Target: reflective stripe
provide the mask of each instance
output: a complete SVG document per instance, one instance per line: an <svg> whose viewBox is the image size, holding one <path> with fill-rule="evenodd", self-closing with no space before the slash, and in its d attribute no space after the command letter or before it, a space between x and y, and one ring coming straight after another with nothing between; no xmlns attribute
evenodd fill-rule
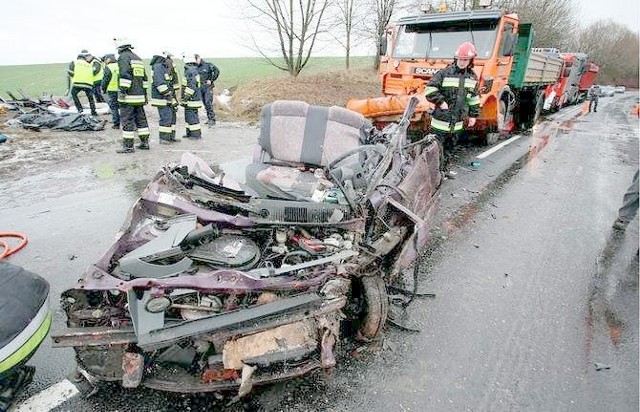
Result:
<svg viewBox="0 0 640 412"><path fill-rule="evenodd" d="M479 105L481 101L479 96L476 95L475 97L469 98L466 99L469 106L472 106Z"/></svg>
<svg viewBox="0 0 640 412"><path fill-rule="evenodd" d="M459 87L459 82L443 82L441 87L446 88L455 88Z"/></svg>
<svg viewBox="0 0 640 412"><path fill-rule="evenodd" d="M138 135L141 137L148 136L150 133L150 131L148 127L138 128Z"/></svg>
<svg viewBox="0 0 640 412"><path fill-rule="evenodd" d="M451 125L449 122L443 121L433 118L431 120L431 127L435 129L447 132L451 132ZM453 126L453 131L457 132L463 130L463 123L461 120L460 122L456 122Z"/></svg>
<svg viewBox="0 0 640 412"><path fill-rule="evenodd" d="M123 139L126 140L133 140L135 136L134 132L132 131L123 131L122 134Z"/></svg>
<svg viewBox="0 0 640 412"><path fill-rule="evenodd" d="M438 92L438 88L433 86L427 86L425 90L425 95L428 96L434 93Z"/></svg>
<svg viewBox="0 0 640 412"><path fill-rule="evenodd" d="M464 83L464 87L467 88L473 89L476 87L477 83L478 82L472 79L465 79Z"/></svg>
<svg viewBox="0 0 640 412"><path fill-rule="evenodd" d="M172 127L168 126L159 126L159 132L162 133L171 133L172 131Z"/></svg>
<svg viewBox="0 0 640 412"><path fill-rule="evenodd" d="M142 85L144 89L149 89L150 86L150 82L148 81L143 81L143 84Z"/></svg>
<svg viewBox="0 0 640 412"><path fill-rule="evenodd" d="M164 79L167 80L171 80L171 78L170 74L166 73L164 75Z"/></svg>
<svg viewBox="0 0 640 412"><path fill-rule="evenodd" d="M450 131L450 123L433 118L431 120L431 127L438 130L445 131Z"/></svg>
<svg viewBox="0 0 640 412"><path fill-rule="evenodd" d="M143 95L126 95L125 94L124 99L119 99L119 101L126 103L139 103L144 104L145 102L145 96Z"/></svg>
<svg viewBox="0 0 640 412"><path fill-rule="evenodd" d="M194 90L189 87L185 87L184 92L184 94L188 96L192 96L195 92L195 90Z"/></svg>
<svg viewBox="0 0 640 412"><path fill-rule="evenodd" d="M41 323L30 322L29 326L35 323L38 327L34 333L29 336L27 341L19 348L0 363L0 373L5 372L21 362L37 349L40 344L47 336L51 327L51 314L48 305L44 307L46 316ZM18 337L22 336L21 332Z"/></svg>
<svg viewBox="0 0 640 412"><path fill-rule="evenodd" d="M44 303L34 317L20 333L16 336L5 346L0 349L0 365L4 365L5 360L12 356L15 353L29 341L39 329L46 319L49 314L49 299L48 296ZM0 366L0 372L4 371Z"/></svg>
<svg viewBox="0 0 640 412"><path fill-rule="evenodd" d="M124 78L120 78L119 81L119 86L126 89L130 88L132 84L132 81L128 79Z"/></svg>
<svg viewBox="0 0 640 412"><path fill-rule="evenodd" d="M197 131L201 130L201 126L200 124L196 124L192 125L187 124L186 128L190 131Z"/></svg>
<svg viewBox="0 0 640 412"><path fill-rule="evenodd" d="M151 105L155 107L161 107L166 106L170 103L167 100L163 99L151 98Z"/></svg>
<svg viewBox="0 0 640 412"><path fill-rule="evenodd" d="M201 108L202 106L202 102L200 101L188 101L187 103L187 107L192 108Z"/></svg>
<svg viewBox="0 0 640 412"><path fill-rule="evenodd" d="M157 88L158 91L163 94L170 89L168 87L166 84L160 84Z"/></svg>

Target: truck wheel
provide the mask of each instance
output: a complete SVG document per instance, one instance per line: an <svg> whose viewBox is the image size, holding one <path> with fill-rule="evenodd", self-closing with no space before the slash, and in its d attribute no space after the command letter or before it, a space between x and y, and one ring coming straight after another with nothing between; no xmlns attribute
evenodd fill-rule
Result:
<svg viewBox="0 0 640 412"><path fill-rule="evenodd" d="M365 276L359 279L362 287L362 292L364 300L364 307L361 315L359 328L357 337L363 340L371 340L380 334L386 322L388 313L389 306L385 283L382 275L376 275L372 276Z"/></svg>

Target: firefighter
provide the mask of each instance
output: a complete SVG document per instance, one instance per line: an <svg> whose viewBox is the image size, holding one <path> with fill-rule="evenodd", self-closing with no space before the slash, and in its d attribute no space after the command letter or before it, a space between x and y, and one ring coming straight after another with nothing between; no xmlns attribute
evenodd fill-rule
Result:
<svg viewBox="0 0 640 412"><path fill-rule="evenodd" d="M92 55L90 62L92 64L94 71L93 87L93 91L96 101L101 103L105 103L104 97L101 90L102 80L104 76L104 62L100 59Z"/></svg>
<svg viewBox="0 0 640 412"><path fill-rule="evenodd" d="M589 112L593 110L594 114L597 110L598 100L601 93L601 88L597 85L593 85L589 90L588 96L589 100Z"/></svg>
<svg viewBox="0 0 640 412"><path fill-rule="evenodd" d="M49 295L50 285L44 278L21 267L0 261L0 307L2 311L0 318L0 411L4 412L9 409L13 401L19 394L32 380L36 368L26 364L46 338L52 322L52 315L49 306Z"/></svg>
<svg viewBox="0 0 640 412"><path fill-rule="evenodd" d="M219 75L219 69L214 64L204 61L199 54L195 54L198 70L200 75L201 87L201 94L208 120L207 124L211 126L216 124L216 119L215 112L213 108L213 99L212 90L214 86L214 81L216 81Z"/></svg>
<svg viewBox="0 0 640 412"><path fill-rule="evenodd" d="M202 107L201 94L201 85L200 76L196 60L195 54L186 54L183 56L184 64L184 77L183 81L181 103L184 108L185 114L185 120L187 124L185 137L191 139L201 139L201 128L198 113L198 109Z"/></svg>
<svg viewBox="0 0 640 412"><path fill-rule="evenodd" d="M426 86L425 93L427 100L435 105L435 109L432 115L431 124L431 129L442 146L441 167L447 177L452 178L455 172L449 170L449 164L452 150L457 142L459 134L464 131L465 125L470 128L474 126L479 112L480 97L478 91L478 79L472 68L474 59L477 55L476 49L472 43L466 42L457 47L454 57L454 62L436 73Z"/></svg>
<svg viewBox="0 0 640 412"><path fill-rule="evenodd" d="M177 141L176 134L176 123L178 106L180 102L179 97L181 86L180 79L176 70L174 62L171 54L167 54L166 61L169 68L170 66L170 71L172 80L173 94L176 99L176 103L175 101L173 107L174 112L173 119L171 126L171 139Z"/></svg>
<svg viewBox="0 0 640 412"><path fill-rule="evenodd" d="M106 93L107 97L107 102L111 111L113 124L112 129L120 129L120 120L118 98L118 93L119 89L118 84L119 79L118 72L118 64L114 54L108 54L103 57L103 62L105 63L103 80L101 85L103 93Z"/></svg>
<svg viewBox="0 0 640 412"><path fill-rule="evenodd" d="M151 105L158 109L159 117L159 144L169 144L178 140L175 137L176 109L178 104L175 92L174 85L177 81L170 53L163 52L159 55L154 55L151 61L152 71Z"/></svg>
<svg viewBox="0 0 640 412"><path fill-rule="evenodd" d="M78 96L78 92L84 92L87 97L92 115L97 116L94 98L92 91L94 75L96 74L95 69L90 63L92 56L87 50L82 50L75 61L73 61L69 64L68 71L68 90L70 92L78 113L83 113L83 108Z"/></svg>
<svg viewBox="0 0 640 412"><path fill-rule="evenodd" d="M143 61L133 52L131 42L125 39L115 39L118 52L119 93L118 100L120 108L123 142L123 147L117 150L117 153L133 153L136 130L141 143L136 148L143 150L149 150L149 137L150 133L144 109L147 99L148 80Z"/></svg>

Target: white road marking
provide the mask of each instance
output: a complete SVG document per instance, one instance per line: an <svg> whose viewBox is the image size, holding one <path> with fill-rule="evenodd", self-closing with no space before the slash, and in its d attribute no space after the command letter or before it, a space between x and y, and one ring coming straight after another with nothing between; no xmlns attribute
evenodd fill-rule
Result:
<svg viewBox="0 0 640 412"><path fill-rule="evenodd" d="M519 135L515 135L507 140L495 146L476 156L476 158L481 159L485 158L492 154L496 152L507 145L521 138L523 136Z"/></svg>
<svg viewBox="0 0 640 412"><path fill-rule="evenodd" d="M25 401L9 410L11 412L47 412L55 408L64 402L77 395L79 391L74 384L67 379L65 379L57 383L31 397Z"/></svg>
<svg viewBox="0 0 640 412"><path fill-rule="evenodd" d="M517 140L523 136L519 135L515 135L509 139L497 145L478 155L476 158L483 159L487 157L496 152L507 145ZM556 117L569 117L582 109L582 105L571 110L566 111L555 115L554 116L553 120L556 120Z"/></svg>

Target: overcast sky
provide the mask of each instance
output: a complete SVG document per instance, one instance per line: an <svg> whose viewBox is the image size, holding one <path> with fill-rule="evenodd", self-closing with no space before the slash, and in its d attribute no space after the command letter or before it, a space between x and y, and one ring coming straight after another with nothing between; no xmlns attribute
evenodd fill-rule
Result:
<svg viewBox="0 0 640 412"><path fill-rule="evenodd" d="M237 0L138 1L134 0L17 0L3 2L0 26L0 65L65 62L74 59L81 49L87 49L95 55L100 56L114 51L112 38L124 35L133 41L136 52L145 59L166 49L178 55L185 51L191 51L209 57L232 57L255 56L255 52L245 46L247 26L238 11ZM639 0L575 0L585 25L599 19L609 18L638 32L640 16ZM328 45L319 50L315 55L342 55L341 48ZM368 52L365 47L355 53L364 54Z"/></svg>

